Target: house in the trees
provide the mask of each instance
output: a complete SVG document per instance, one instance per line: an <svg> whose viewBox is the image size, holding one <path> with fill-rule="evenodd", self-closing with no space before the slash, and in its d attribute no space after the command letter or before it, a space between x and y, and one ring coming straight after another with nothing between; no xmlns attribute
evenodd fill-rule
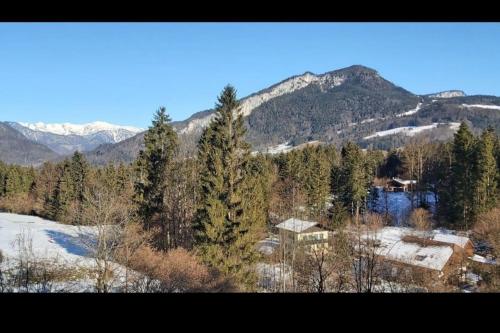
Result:
<svg viewBox="0 0 500 333"><path fill-rule="evenodd" d="M441 287L452 279L459 278L467 264L468 258L473 255L473 245L468 237L455 235L446 230L417 231L411 228L393 227L386 227L362 237L369 245L374 247L373 251L380 262L383 274L386 279L405 280L433 287Z"/></svg>
<svg viewBox="0 0 500 333"><path fill-rule="evenodd" d="M385 187L385 190L391 192L405 192L410 191L415 189L416 184L416 180L407 180L396 177L394 177L389 181L388 181Z"/></svg>
<svg viewBox="0 0 500 333"><path fill-rule="evenodd" d="M317 226L318 222L305 221L294 218L291 218L275 226L279 229L279 240L281 253L287 255L295 252L300 249L307 251L323 250L328 250L329 246L329 231L322 229Z"/></svg>

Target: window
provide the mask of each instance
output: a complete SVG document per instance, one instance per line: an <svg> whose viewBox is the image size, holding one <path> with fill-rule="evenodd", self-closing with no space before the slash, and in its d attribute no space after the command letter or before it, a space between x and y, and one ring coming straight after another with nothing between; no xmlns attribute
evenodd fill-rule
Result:
<svg viewBox="0 0 500 333"><path fill-rule="evenodd" d="M418 261L422 261L428 256L424 255L418 255L414 258Z"/></svg>

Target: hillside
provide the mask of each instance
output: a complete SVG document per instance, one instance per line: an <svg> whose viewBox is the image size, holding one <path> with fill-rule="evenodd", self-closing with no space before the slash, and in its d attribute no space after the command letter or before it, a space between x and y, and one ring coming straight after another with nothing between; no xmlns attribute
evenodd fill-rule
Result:
<svg viewBox="0 0 500 333"><path fill-rule="evenodd" d="M358 65L348 67L318 75L310 72L288 78L276 84L241 99L241 106L239 111L244 117L247 130L246 139L251 143L253 151L266 151L271 147L279 145L296 146L306 142L317 141L339 145L348 140L356 142L364 148L370 147L384 149L400 146L407 142L411 137L422 136L432 140L446 140L451 138L459 122L466 121L476 133L490 125L500 131L500 97L479 95L467 96L463 91L453 90L423 95L417 95L383 78L376 70ZM111 161L115 163L123 162L129 163L136 157L142 146L144 131L120 142L112 143L108 141L103 144L93 143L94 149L89 150L89 145L81 148L92 163L102 165ZM179 136L181 152L184 156L193 154L202 131L210 122L214 115L214 110L205 110L194 114L186 120L172 123ZM51 143L49 139L43 139L37 132L39 140L62 154L65 146L58 143L58 151ZM72 140L70 135L63 140Z"/></svg>
<svg viewBox="0 0 500 333"><path fill-rule="evenodd" d="M58 157L57 153L45 146L29 140L20 133L11 127L6 123L0 121L0 160L6 163L25 165L40 165L45 161L54 159Z"/></svg>

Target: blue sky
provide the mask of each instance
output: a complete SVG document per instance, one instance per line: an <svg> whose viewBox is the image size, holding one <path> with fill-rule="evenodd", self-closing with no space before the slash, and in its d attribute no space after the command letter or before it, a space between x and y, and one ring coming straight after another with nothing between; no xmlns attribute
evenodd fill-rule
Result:
<svg viewBox="0 0 500 333"><path fill-rule="evenodd" d="M0 120L83 123L98 120L119 124L147 127L155 110L163 104L174 120L183 120L195 112L213 107L217 95L228 82L237 88L239 97L243 97L291 76L311 71L317 74L356 64L360 64L376 69L383 77L417 94L423 94L452 89L462 89L468 94L488 94L500 96L500 23L464 23L404 23L164 23L0 23Z"/></svg>

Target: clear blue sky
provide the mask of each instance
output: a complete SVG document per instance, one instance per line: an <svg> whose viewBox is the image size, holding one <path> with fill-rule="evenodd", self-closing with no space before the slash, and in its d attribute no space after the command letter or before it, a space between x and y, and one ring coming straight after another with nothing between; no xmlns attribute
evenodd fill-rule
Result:
<svg viewBox="0 0 500 333"><path fill-rule="evenodd" d="M231 83L238 89L239 97L243 97L291 76L308 71L321 73L356 64L360 64L376 69L383 77L417 94L423 94L452 89L462 89L468 94L488 94L500 96L500 24L494 23L433 24L427 23L335 23L121 23L1 23L0 28L0 120L83 123L98 120L125 125L147 127L155 110L161 105L165 105L174 120L183 120L195 112L213 107L217 96L225 84Z"/></svg>

